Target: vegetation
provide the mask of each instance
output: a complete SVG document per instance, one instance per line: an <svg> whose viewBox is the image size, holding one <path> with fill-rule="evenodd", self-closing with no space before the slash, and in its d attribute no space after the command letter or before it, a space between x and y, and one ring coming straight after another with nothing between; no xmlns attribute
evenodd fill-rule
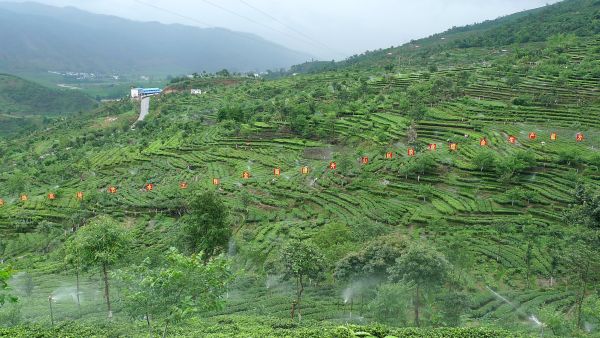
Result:
<svg viewBox="0 0 600 338"><path fill-rule="evenodd" d="M124 229L114 220L106 216L99 216L89 221L87 225L75 233L64 246L69 258L77 255L83 268L91 268L97 266L101 267L104 283L104 295L107 307L108 317L112 318L108 270L110 266L120 261L127 251L130 240Z"/></svg>
<svg viewBox="0 0 600 338"><path fill-rule="evenodd" d="M188 209L190 213L181 219L181 240L187 250L193 253L204 252L207 259L225 250L232 232L227 223L227 214L225 206L218 196L211 192L206 192L193 198Z"/></svg>
<svg viewBox="0 0 600 338"><path fill-rule="evenodd" d="M458 337L553 336L592 337L597 334L600 263L596 254L600 248L600 156L599 37L586 22L580 35L568 23L598 12L598 2L573 0L470 27L457 29L398 47L366 53L338 63L303 64L299 75L263 79L231 74L172 79L171 93L153 97L150 115L132 129L139 103L124 100L105 104L97 110L50 122L48 130L13 135L0 142L0 209L0 256L16 270L7 282L19 302L0 308L1 335L76 336L233 336L348 337L361 336ZM499 42L493 36L499 27L506 32L538 29L527 42ZM104 303L110 299L114 317L110 323L105 318ZM558 33L548 24L568 21ZM203 88L202 95L189 95L190 88Z"/></svg>
<svg viewBox="0 0 600 338"><path fill-rule="evenodd" d="M96 102L92 99L84 94L73 90L65 90L51 89L12 75L0 74L0 114L7 114L16 116L25 115L50 115L60 113L71 113L81 111L88 110L95 106Z"/></svg>

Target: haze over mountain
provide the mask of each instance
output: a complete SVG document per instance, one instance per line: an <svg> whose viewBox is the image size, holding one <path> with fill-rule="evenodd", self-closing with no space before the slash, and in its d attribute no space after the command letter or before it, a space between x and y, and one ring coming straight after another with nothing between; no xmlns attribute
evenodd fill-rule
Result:
<svg viewBox="0 0 600 338"><path fill-rule="evenodd" d="M20 3L0 2L0 71L14 73L45 71L50 70L137 74L173 74L189 72L214 71L225 68L236 71L259 71L289 66L310 59L309 55L286 48L252 34L237 32L220 28L200 28L176 24L166 25L155 22L136 22L112 16L93 14L73 8L61 8L32 3Z"/></svg>

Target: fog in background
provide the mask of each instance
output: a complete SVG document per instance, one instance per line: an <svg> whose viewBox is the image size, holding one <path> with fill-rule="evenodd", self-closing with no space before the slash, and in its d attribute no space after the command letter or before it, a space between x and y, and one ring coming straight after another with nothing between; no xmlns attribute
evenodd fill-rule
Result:
<svg viewBox="0 0 600 338"><path fill-rule="evenodd" d="M70 6L96 13L114 15L138 21L158 21L164 23L178 23L202 27L222 27L234 30L254 33L267 39L297 50L307 52L319 59L339 59L368 50L396 46L409 41L443 31L454 26L461 26L557 2L556 0L424 0L411 1L405 0L207 0L38 0L37 2L61 7Z"/></svg>

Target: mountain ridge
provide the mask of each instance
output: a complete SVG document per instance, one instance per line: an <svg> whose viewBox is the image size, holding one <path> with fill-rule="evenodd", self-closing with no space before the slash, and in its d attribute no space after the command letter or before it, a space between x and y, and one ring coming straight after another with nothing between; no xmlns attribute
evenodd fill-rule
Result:
<svg viewBox="0 0 600 338"><path fill-rule="evenodd" d="M235 71L258 71L281 68L309 59L310 55L289 49L249 33L237 32L222 28L202 28L178 24L167 25L155 22L140 22L107 15L93 14L70 7L61 8L31 3L20 3L0 2L0 43L5 47L0 53L0 71L9 72L34 70L41 71L53 70L72 71L165 74L175 74L207 71L211 72L225 68Z"/></svg>

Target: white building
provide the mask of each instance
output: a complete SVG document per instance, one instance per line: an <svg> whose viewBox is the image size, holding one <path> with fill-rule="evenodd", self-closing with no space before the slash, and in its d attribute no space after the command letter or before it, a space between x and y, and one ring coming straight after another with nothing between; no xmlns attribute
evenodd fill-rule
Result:
<svg viewBox="0 0 600 338"><path fill-rule="evenodd" d="M132 88L131 91L131 98L138 98L148 96L156 95L161 93L163 91L159 88Z"/></svg>
<svg viewBox="0 0 600 338"><path fill-rule="evenodd" d="M132 88L131 91L131 98L138 98L140 95L140 89L142 88Z"/></svg>
<svg viewBox="0 0 600 338"><path fill-rule="evenodd" d="M203 93L201 89L191 89L191 94L194 95L199 95Z"/></svg>

